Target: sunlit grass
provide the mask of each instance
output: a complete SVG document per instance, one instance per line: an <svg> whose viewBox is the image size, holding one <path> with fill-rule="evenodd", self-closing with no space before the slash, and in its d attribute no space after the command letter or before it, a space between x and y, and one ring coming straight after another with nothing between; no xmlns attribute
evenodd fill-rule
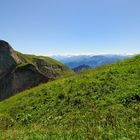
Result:
<svg viewBox="0 0 140 140"><path fill-rule="evenodd" d="M140 56L138 56L133 58L120 62L110 65L103 66L96 69L88 70L82 73L69 77L54 81L26 91L0 103L0 135L1 139L26 140L45 140L49 139L60 140L77 140L81 139L94 140L140 140L140 71Z"/></svg>

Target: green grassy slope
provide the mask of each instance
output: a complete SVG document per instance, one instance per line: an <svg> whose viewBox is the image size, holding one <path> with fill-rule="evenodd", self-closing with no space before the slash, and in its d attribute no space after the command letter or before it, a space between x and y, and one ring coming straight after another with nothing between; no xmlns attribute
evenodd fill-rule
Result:
<svg viewBox="0 0 140 140"><path fill-rule="evenodd" d="M62 66L63 66L63 64L49 57L43 56L39 56L33 55L23 54L19 52L16 52L17 55L24 58L25 59L29 62L32 63L34 63L34 60L37 59L42 59L46 61L44 62L47 62L51 64Z"/></svg>
<svg viewBox="0 0 140 140"><path fill-rule="evenodd" d="M23 140L21 139L38 140L56 139L73 140L88 139L95 140L140 140L140 56L136 56L136 57L119 62L83 72L79 74L66 78L47 83L17 95L0 103L0 139L10 139L17 140L15 139Z"/></svg>
<svg viewBox="0 0 140 140"><path fill-rule="evenodd" d="M71 70L66 66L58 61L53 59L49 57L44 56L40 56L25 54L19 53L21 52L16 52L16 55L20 58L22 62L18 62L17 60L17 68L24 67L29 64L33 64L39 71L40 72L44 74L47 73L44 71L48 71L48 73L49 74L45 75L51 79L56 79L56 78L61 76L70 75L74 73L72 70ZM42 61L40 63L40 66L37 65L38 61Z"/></svg>

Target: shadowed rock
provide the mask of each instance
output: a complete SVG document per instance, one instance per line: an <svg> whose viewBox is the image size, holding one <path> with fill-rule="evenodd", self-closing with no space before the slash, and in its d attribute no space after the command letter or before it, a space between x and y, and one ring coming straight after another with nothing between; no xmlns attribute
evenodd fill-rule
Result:
<svg viewBox="0 0 140 140"><path fill-rule="evenodd" d="M29 55L25 55L17 52L13 50L11 46L6 42L2 40L0 40L0 101L10 97L11 96L15 95L15 94L20 92L38 85L38 84L50 81L51 80L55 79L61 75L60 71L70 71L67 67L61 64L60 65L56 63L51 63L55 60L51 60L52 62L50 63L48 58L42 57L33 56Z"/></svg>
<svg viewBox="0 0 140 140"><path fill-rule="evenodd" d="M13 57L14 55L14 51L7 42L3 41L0 41L0 78L1 78L6 75L8 71L12 69L12 68L16 66L16 63Z"/></svg>

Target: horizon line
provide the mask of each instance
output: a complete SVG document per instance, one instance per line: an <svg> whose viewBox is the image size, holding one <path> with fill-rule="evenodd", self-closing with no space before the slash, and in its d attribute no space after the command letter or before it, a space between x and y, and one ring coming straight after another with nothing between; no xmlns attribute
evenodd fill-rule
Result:
<svg viewBox="0 0 140 140"><path fill-rule="evenodd" d="M67 53L53 54L48 54L36 53L34 54L26 53L30 55L44 56L54 57L61 56L92 56L105 55L123 55L121 56L130 55L139 55L140 53Z"/></svg>

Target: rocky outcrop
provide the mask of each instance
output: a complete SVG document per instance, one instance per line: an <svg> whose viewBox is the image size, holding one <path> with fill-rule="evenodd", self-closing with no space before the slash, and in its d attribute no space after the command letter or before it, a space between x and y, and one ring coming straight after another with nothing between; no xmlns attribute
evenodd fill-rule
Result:
<svg viewBox="0 0 140 140"><path fill-rule="evenodd" d="M0 42L0 79L6 75L10 70L16 66L16 63L13 57L14 50L13 52L13 50L7 42L1 41Z"/></svg>
<svg viewBox="0 0 140 140"><path fill-rule="evenodd" d="M0 101L10 97L20 92L38 85L38 84L50 81L51 80L55 79L60 76L62 76L64 71L71 72L67 67L63 65L58 62L54 61L56 63L51 63L54 62L46 57L40 57L28 55L25 55L17 52L13 50L11 46L6 42L1 40L0 43Z"/></svg>

